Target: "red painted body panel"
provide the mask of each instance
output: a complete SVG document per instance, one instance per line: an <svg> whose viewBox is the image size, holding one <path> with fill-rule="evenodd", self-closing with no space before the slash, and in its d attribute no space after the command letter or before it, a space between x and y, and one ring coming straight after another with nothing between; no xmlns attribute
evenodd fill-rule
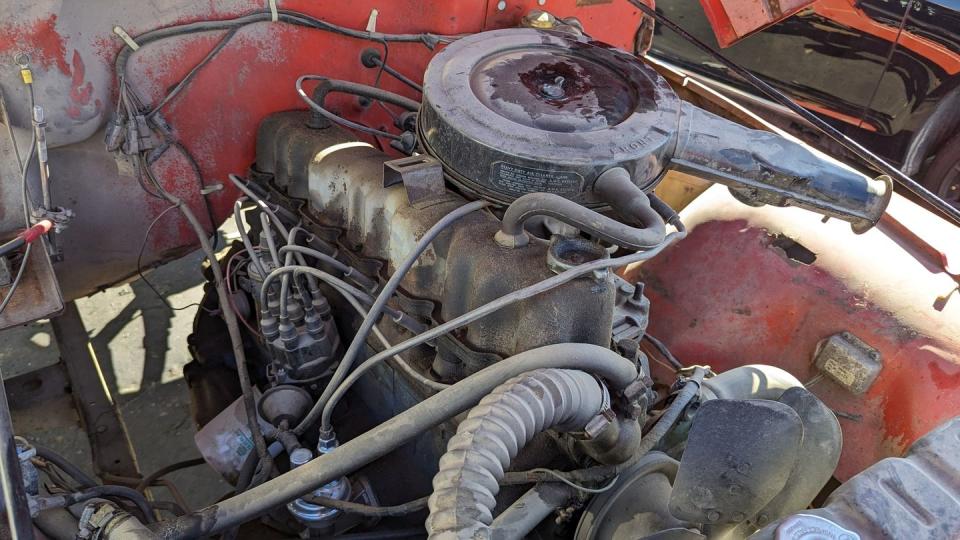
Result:
<svg viewBox="0 0 960 540"><path fill-rule="evenodd" d="M687 239L635 270L646 284L651 303L650 333L663 340L684 363L708 364L719 371L746 364L762 363L780 366L810 385L810 389L839 414L844 435L844 450L836 475L843 481L883 457L900 455L910 444L943 421L960 414L960 295L956 294L957 282L943 267L943 257L891 225L889 219L864 235L855 236L843 222L822 223L819 217L796 209L747 207L735 201L724 189L714 186L681 213L691 232ZM813 358L819 341L846 330L880 351L883 367L878 378L865 394L857 397L827 377L817 379ZM889 211L936 245L958 245L960 231L896 195ZM817 260L808 266L791 259L770 240L782 233L814 252Z"/></svg>
<svg viewBox="0 0 960 540"><path fill-rule="evenodd" d="M721 47L727 47L758 31L790 16L800 10L814 3L815 0L764 0L754 1L732 0L699 0Z"/></svg>

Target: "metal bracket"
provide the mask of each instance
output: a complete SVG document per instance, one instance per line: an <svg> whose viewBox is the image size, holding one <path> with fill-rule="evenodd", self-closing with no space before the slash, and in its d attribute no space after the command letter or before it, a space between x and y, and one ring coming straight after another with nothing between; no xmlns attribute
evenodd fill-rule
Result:
<svg viewBox="0 0 960 540"><path fill-rule="evenodd" d="M390 187L402 183L405 188L410 204L416 208L421 208L430 203L447 196L441 162L427 155L416 155L384 162L383 177L383 187Z"/></svg>

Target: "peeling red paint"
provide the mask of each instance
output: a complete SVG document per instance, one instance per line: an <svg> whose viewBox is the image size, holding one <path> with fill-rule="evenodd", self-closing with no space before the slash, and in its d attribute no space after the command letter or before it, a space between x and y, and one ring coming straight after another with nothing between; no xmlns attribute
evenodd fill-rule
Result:
<svg viewBox="0 0 960 540"><path fill-rule="evenodd" d="M74 51L72 62L71 86L69 95L70 101L66 108L67 113L70 118L76 119L80 119L82 115L82 107L90 103L93 90L93 86L91 82L85 80L85 67L81 56L78 51Z"/></svg>
<svg viewBox="0 0 960 540"><path fill-rule="evenodd" d="M32 64L48 70L53 64L65 75L70 75L70 69L66 59L66 53L64 39L56 30L57 14L51 14L46 18L37 20L32 23L25 24L18 21L7 23L0 26L0 50L3 56L14 55L24 52L30 55Z"/></svg>
<svg viewBox="0 0 960 540"><path fill-rule="evenodd" d="M733 201L725 200L708 207L706 202L690 221L691 234L679 244L644 264L640 269L651 303L650 332L664 341L679 358L689 364L708 364L720 371L751 363L772 364L788 370L803 382L812 381L819 372L812 362L818 341L847 330L880 351L883 366L878 378L864 395L854 395L825 376L809 388L834 410L846 414L841 420L845 448L836 475L844 480L880 459L896 454L947 418L960 414L960 342L956 341L957 313L936 313L926 300L927 289L895 287L878 277L877 265L864 265L855 249L868 245L872 258L895 270L892 275L933 282L904 251L877 231L850 240L812 232L802 238L819 257L813 266L796 264L764 242L770 232L757 224L761 218L696 222L699 217L716 214L723 207L727 217L775 210L730 206ZM660 380L672 381L672 374L664 374ZM801 234L796 227L783 231ZM817 219L811 227L823 227Z"/></svg>

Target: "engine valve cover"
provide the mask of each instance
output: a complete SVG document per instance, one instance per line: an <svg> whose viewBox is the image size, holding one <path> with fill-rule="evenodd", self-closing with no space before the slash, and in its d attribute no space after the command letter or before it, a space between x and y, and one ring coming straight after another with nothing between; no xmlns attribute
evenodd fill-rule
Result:
<svg viewBox="0 0 960 540"><path fill-rule="evenodd" d="M434 57L425 73L423 99L418 125L423 146L444 164L446 174L462 189L496 202L508 202L528 192L551 192L593 207L600 204L590 189L597 176L610 167L625 167L642 188L653 188L676 142L681 102L662 77L628 53L603 44L568 35L531 29L506 29L477 34L456 41Z"/></svg>

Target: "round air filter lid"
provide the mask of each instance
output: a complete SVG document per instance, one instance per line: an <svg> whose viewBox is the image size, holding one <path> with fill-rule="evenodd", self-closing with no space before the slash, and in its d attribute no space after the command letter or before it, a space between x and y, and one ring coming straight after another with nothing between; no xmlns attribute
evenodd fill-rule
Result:
<svg viewBox="0 0 960 540"><path fill-rule="evenodd" d="M425 74L423 100L418 122L422 146L443 163L450 177L464 189L493 200L507 202L529 192L552 192L586 204L599 204L589 191L598 175L611 167L626 167L640 187L651 187L656 181L675 142L679 119L679 100L664 79L632 55L609 46L558 33L529 29L506 29L477 34L456 41L432 59Z"/></svg>

